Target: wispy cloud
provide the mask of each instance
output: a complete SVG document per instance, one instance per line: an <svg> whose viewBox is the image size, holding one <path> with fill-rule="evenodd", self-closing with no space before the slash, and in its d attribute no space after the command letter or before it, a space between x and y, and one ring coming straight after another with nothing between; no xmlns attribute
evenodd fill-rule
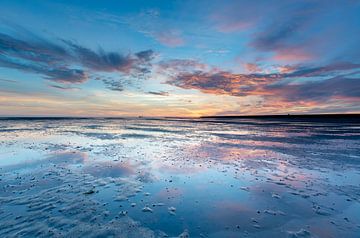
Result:
<svg viewBox="0 0 360 238"><path fill-rule="evenodd" d="M180 72L188 72L203 71L207 70L208 66L208 65L205 64L193 59L172 59L168 60L165 60L158 63L158 70L160 73L169 75L170 77L175 74L175 75L179 73Z"/></svg>
<svg viewBox="0 0 360 238"><path fill-rule="evenodd" d="M95 51L68 40L50 40L29 34L27 38L21 39L17 38L8 34L0 33L0 66L38 74L42 75L44 79L54 81L61 83L81 83L93 77L93 74L101 72L112 72L119 73L120 76L129 75L134 78L141 77L150 72L151 64L154 54L152 50L143 51L132 54L122 54L118 52L107 52L101 48ZM115 90L122 88L121 83L121 77L117 77L119 81L115 82L104 81L110 89Z"/></svg>
<svg viewBox="0 0 360 238"><path fill-rule="evenodd" d="M16 83L19 82L15 80L5 79L0 78L1 83L2 82L12 83Z"/></svg>
<svg viewBox="0 0 360 238"><path fill-rule="evenodd" d="M146 36L155 40L161 44L170 47L177 47L185 45L185 40L183 36L182 31L174 26L176 22L172 22L165 18L163 18L160 11L156 9L146 9L148 10L143 10L137 14L132 16L122 17L122 21L129 26L134 30Z"/></svg>
<svg viewBox="0 0 360 238"><path fill-rule="evenodd" d="M226 1L224 5L220 1L213 4L218 7L209 12L209 17L215 27L219 32L228 34L227 36L243 32L247 42L247 47L251 55L258 57L259 56L271 61L304 63L309 62L314 62L320 59L325 63L325 59L336 56L340 58L344 61L350 61L356 54L359 61L359 53L350 53L349 50L358 48L355 42L360 41L360 36L357 24L358 19L354 16L360 8L360 4L353 1L347 1L340 4L336 1L292 1L292 2L272 0L266 1Z"/></svg>
<svg viewBox="0 0 360 238"><path fill-rule="evenodd" d="M173 30L167 30L169 31L165 31L152 34L156 40L163 44L164 45L171 47L176 47L184 45L185 41L184 40L181 36L181 33Z"/></svg>

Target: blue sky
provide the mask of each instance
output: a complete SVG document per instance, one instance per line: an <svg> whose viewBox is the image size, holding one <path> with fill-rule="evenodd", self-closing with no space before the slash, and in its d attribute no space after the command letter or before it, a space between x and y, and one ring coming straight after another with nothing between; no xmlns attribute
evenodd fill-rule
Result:
<svg viewBox="0 0 360 238"><path fill-rule="evenodd" d="M360 70L360 3L356 1L123 1L3 1L0 11L0 112L2 116L23 115L93 116L181 116L301 113L341 113L360 112Z"/></svg>

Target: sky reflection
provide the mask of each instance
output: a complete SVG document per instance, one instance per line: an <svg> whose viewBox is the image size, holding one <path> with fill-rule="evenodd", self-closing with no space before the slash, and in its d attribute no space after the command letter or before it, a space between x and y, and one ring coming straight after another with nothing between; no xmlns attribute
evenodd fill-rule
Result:
<svg viewBox="0 0 360 238"><path fill-rule="evenodd" d="M28 235L50 231L57 235L82 234L95 230L94 225L110 227L103 235L113 235L121 232L109 224L118 224L119 228L136 221L138 225L127 229L138 237L151 234L158 238L164 235L176 236L187 231L191 237L266 237L273 236L282 237L307 235L318 236L336 236L356 237L359 231L359 184L355 182L360 179L358 150L359 146L359 131L355 124L333 124L329 127L314 123L287 124L274 122L268 127L254 120L228 124L201 122L183 124L187 130L177 134L177 121L154 121L154 125L148 120L137 119L121 120L90 120L57 121L53 120L28 122L1 120L0 147L0 201L2 205L0 223L2 236L10 236L14 234L10 226ZM82 213L74 214L71 210L83 209L83 205L91 207L91 215ZM43 220L43 227L23 228L22 224L31 224L30 217L34 223ZM130 131L149 136L143 137L123 136ZM342 131L342 137L325 137L333 131ZM61 229L63 223L73 224L68 233ZM86 215L95 219L90 222Z"/></svg>

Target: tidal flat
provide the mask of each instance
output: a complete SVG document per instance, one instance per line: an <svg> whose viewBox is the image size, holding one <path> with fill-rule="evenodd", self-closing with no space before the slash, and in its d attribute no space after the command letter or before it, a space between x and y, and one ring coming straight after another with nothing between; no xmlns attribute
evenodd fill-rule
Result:
<svg viewBox="0 0 360 238"><path fill-rule="evenodd" d="M148 119L144 118L112 119L39 119L0 119L0 237L215 237L359 237L360 231L360 123L357 119L344 121L273 119Z"/></svg>

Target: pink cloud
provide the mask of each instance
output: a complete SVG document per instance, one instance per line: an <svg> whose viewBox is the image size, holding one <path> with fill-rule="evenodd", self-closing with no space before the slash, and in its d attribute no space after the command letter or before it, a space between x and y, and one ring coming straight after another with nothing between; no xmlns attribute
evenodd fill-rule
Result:
<svg viewBox="0 0 360 238"><path fill-rule="evenodd" d="M262 70L259 66L258 64L252 63L247 63L243 64L243 65L247 72L253 73L257 73L262 72Z"/></svg>
<svg viewBox="0 0 360 238"><path fill-rule="evenodd" d="M165 46L174 47L178 47L184 45L185 43L184 39L182 38L180 33L176 31L164 31L166 32L162 32L155 35L155 39Z"/></svg>
<svg viewBox="0 0 360 238"><path fill-rule="evenodd" d="M314 55L308 52L302 51L304 50L294 49L280 49L282 50L278 50L273 57L274 60L279 61L286 61L286 62L290 61L294 62L294 61L298 62L310 60L314 59L315 57Z"/></svg>
<svg viewBox="0 0 360 238"><path fill-rule="evenodd" d="M239 31L243 31L251 27L252 25L252 23L248 22L243 22L241 21L237 22L232 22L224 23L216 27L219 32L225 33L229 33Z"/></svg>

